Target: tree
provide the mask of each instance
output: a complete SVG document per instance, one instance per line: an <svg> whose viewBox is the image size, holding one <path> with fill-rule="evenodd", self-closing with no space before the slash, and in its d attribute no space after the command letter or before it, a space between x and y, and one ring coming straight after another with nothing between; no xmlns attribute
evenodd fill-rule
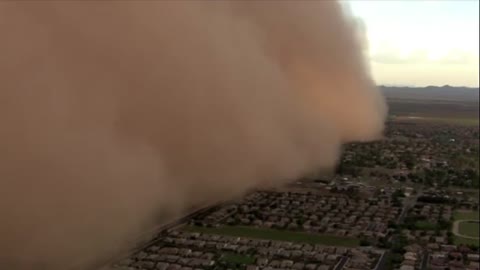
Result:
<svg viewBox="0 0 480 270"><path fill-rule="evenodd" d="M400 198L401 197L405 197L404 193L401 189L397 189L392 195L394 197Z"/></svg>
<svg viewBox="0 0 480 270"><path fill-rule="evenodd" d="M386 249L391 248L391 242L387 240L389 239L386 237L381 237L378 241L378 247L380 248L384 248Z"/></svg>
<svg viewBox="0 0 480 270"><path fill-rule="evenodd" d="M454 238L453 234L450 233L449 235L447 232L447 242L449 245L454 244Z"/></svg>
<svg viewBox="0 0 480 270"><path fill-rule="evenodd" d="M388 228L394 229L397 228L397 224L393 221L389 220L391 221L388 221Z"/></svg>
<svg viewBox="0 0 480 270"><path fill-rule="evenodd" d="M360 246L371 246L371 242L366 239L361 239L360 242Z"/></svg>
<svg viewBox="0 0 480 270"><path fill-rule="evenodd" d="M299 217L301 218L297 219L297 223L296 221L297 225L299 225L300 226L304 224L304 222L305 222L303 217Z"/></svg>
<svg viewBox="0 0 480 270"><path fill-rule="evenodd" d="M400 264L403 260L403 256L400 254L391 254L390 257L390 261L395 264Z"/></svg>
<svg viewBox="0 0 480 270"><path fill-rule="evenodd" d="M443 219L440 219L437 225L437 229L440 230L449 230L451 228L452 224L450 221L447 221Z"/></svg>
<svg viewBox="0 0 480 270"><path fill-rule="evenodd" d="M406 252L405 251L404 247L407 245L408 245L408 241L406 237L404 235L400 235L400 237L399 235L395 241L394 240L392 246L392 250L394 253L398 253L402 254Z"/></svg>

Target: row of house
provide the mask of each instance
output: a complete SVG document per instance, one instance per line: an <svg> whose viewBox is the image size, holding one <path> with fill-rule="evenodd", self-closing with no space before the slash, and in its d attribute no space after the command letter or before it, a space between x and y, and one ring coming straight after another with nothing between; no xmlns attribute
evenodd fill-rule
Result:
<svg viewBox="0 0 480 270"><path fill-rule="evenodd" d="M395 222L402 210L398 207L394 207L388 198L375 197L368 199L353 199L341 196L328 196L316 194L269 192L257 192L242 201L229 205L210 215L201 219L195 219L191 221L192 224L208 226L229 225L237 225L296 230L318 233L324 233L342 236L360 237L361 236L382 237L386 235L389 223Z"/></svg>
<svg viewBox="0 0 480 270"><path fill-rule="evenodd" d="M372 267L382 254L380 250L365 250L358 248L350 248L304 244L281 241L260 240L243 238L177 231L172 231L163 237L154 245L149 247L118 263L116 267L120 269L147 269L182 270L205 269L223 262L223 254L236 254L253 258L254 262L241 266L247 269L284 269L307 270L329 270L334 269L336 265L343 261L348 269L366 269L363 267Z"/></svg>

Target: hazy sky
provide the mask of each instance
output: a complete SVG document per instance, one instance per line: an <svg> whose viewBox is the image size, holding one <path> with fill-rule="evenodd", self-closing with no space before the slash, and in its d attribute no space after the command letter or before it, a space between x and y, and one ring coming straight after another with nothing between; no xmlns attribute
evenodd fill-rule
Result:
<svg viewBox="0 0 480 270"><path fill-rule="evenodd" d="M432 85L461 85L478 87L479 57L479 0L435 1L419 1L415 0L393 1L369 0L347 0L354 15L360 18L364 25L367 33L369 57L373 74L378 84L411 85L417 86Z"/></svg>

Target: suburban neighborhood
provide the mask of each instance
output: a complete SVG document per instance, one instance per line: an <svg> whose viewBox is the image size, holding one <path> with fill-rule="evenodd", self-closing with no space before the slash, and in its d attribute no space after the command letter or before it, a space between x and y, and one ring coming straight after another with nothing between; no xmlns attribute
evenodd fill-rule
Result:
<svg viewBox="0 0 480 270"><path fill-rule="evenodd" d="M479 269L479 221L478 176L479 132L476 126L433 123L418 123L407 121L391 121L387 123L386 139L371 143L358 143L346 145L339 165L333 174L314 173L284 187L251 191L241 199L225 202L192 215L181 222L161 231L149 245L142 247L131 256L115 263L115 269L142 270L159 269L168 270L217 269L275 270L280 269L311 270L395 269L404 270L442 270Z"/></svg>

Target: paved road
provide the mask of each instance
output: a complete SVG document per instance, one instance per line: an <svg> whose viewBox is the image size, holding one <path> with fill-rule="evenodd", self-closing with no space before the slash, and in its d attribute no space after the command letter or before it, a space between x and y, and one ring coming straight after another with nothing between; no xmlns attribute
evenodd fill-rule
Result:
<svg viewBox="0 0 480 270"><path fill-rule="evenodd" d="M343 269L344 265L348 262L349 258L350 257L344 256L335 267L333 270L339 270Z"/></svg>
<svg viewBox="0 0 480 270"><path fill-rule="evenodd" d="M426 250L423 254L423 256L421 266L421 270L427 270L428 262L429 258L429 254Z"/></svg>
<svg viewBox="0 0 480 270"><path fill-rule="evenodd" d="M421 187L416 193L414 196L410 196L405 198L403 202L403 206L402 211L397 220L397 224L402 224L409 210L416 204L418 199L422 193L423 189ZM377 268L374 270L383 270L387 269L387 258L389 254L390 251L386 251L381 259L381 261L377 264ZM393 235L391 238L391 242L392 246L394 245L397 240L398 235Z"/></svg>
<svg viewBox="0 0 480 270"><path fill-rule="evenodd" d="M401 213L398 219L398 223L400 224L403 223L404 220L410 208L412 208L416 203L420 193L422 192L420 191L414 196L406 197L403 202L403 208Z"/></svg>
<svg viewBox="0 0 480 270"><path fill-rule="evenodd" d="M480 238L478 237L474 237L462 234L459 231L459 224L462 222L480 222L477 220L457 220L453 223L452 232L453 234L460 237L470 239L479 240Z"/></svg>
<svg viewBox="0 0 480 270"><path fill-rule="evenodd" d="M384 252L379 260L376 265L374 269L375 270L386 270L387 268L387 259L390 252L388 250Z"/></svg>

